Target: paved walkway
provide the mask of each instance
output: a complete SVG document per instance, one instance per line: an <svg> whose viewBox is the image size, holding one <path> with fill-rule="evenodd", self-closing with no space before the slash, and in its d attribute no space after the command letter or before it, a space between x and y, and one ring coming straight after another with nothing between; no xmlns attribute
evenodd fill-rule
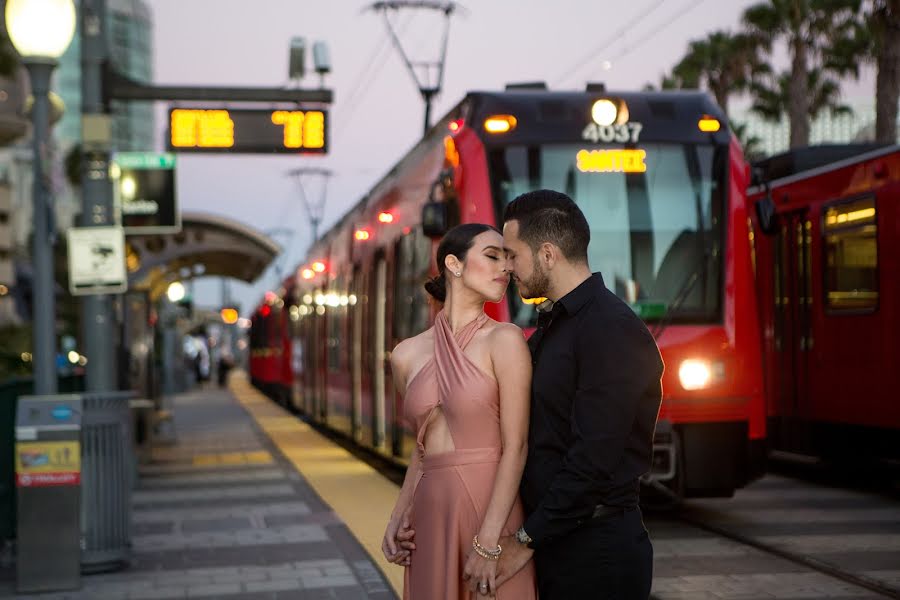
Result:
<svg viewBox="0 0 900 600"><path fill-rule="evenodd" d="M131 567L121 572L83 577L80 592L20 596L31 599L140 599L209 597L239 600L285 599L392 600L397 598L383 574L336 514L263 433L255 421L229 391L206 388L174 398L175 445L155 447L152 463L141 467L137 489L133 492L133 561ZM9 569L0 574L0 597L16 597Z"/></svg>

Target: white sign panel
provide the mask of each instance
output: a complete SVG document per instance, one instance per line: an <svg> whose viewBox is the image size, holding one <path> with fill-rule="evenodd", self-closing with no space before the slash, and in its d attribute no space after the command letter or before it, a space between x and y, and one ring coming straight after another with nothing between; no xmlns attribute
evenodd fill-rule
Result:
<svg viewBox="0 0 900 600"><path fill-rule="evenodd" d="M125 262L124 230L120 227L106 226L102 227L87 227L69 228L68 233L68 247L70 292L74 295L82 295L126 292L127 287L127 276Z"/></svg>

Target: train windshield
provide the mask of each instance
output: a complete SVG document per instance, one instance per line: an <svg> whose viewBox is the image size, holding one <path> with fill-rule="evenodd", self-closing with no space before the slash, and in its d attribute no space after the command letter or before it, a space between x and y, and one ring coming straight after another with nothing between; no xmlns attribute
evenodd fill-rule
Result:
<svg viewBox="0 0 900 600"><path fill-rule="evenodd" d="M721 320L723 217L726 193L727 148L698 144L641 143L640 149L606 146L587 149L582 145L511 146L492 150L489 154L493 192L500 223L505 205L521 193L543 188L563 191L573 198L586 215L592 233L588 253L591 270L601 272L608 287L632 306L641 317L650 322L708 323ZM508 295L514 322L522 326L532 326L537 318L532 302L524 302L512 288Z"/></svg>

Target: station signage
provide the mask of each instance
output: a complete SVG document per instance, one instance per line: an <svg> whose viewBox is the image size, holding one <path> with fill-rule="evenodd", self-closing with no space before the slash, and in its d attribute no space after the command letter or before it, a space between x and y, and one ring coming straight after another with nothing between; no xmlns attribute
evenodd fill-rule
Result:
<svg viewBox="0 0 900 600"><path fill-rule="evenodd" d="M328 115L325 111L316 109L294 109L175 108L169 111L168 149L174 152L188 152L205 153L209 152L248 153L327 154Z"/></svg>
<svg viewBox="0 0 900 600"><path fill-rule="evenodd" d="M115 154L113 161L114 196L120 217L120 223L127 235L166 233L178 233L181 228L180 212L178 208L176 189L176 156L171 153L156 153L124 152Z"/></svg>
<svg viewBox="0 0 900 600"><path fill-rule="evenodd" d="M125 264L125 246L123 228L115 226L103 226L99 227L72 227L67 230L68 244L69 288L72 295L80 295L122 293L127 290L127 274Z"/></svg>

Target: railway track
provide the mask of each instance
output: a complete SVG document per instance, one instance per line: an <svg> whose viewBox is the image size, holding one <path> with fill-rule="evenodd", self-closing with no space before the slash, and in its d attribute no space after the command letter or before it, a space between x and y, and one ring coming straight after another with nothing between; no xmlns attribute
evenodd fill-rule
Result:
<svg viewBox="0 0 900 600"><path fill-rule="evenodd" d="M795 478L769 475L729 499L689 500L673 510L648 512L646 520L657 551L654 596L657 600L676 598L802 598L834 597L847 598L900 598L900 502L895 496L830 486Z"/></svg>

